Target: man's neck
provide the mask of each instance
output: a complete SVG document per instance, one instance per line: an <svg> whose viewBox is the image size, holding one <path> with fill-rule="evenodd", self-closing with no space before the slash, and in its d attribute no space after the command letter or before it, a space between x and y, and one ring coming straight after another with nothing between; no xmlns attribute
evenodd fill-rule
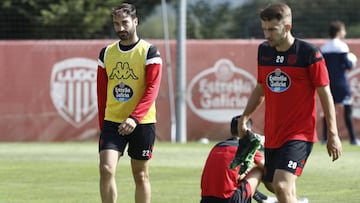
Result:
<svg viewBox="0 0 360 203"><path fill-rule="evenodd" d="M121 40L120 43L121 45L128 46L135 44L138 42L139 38L137 35L134 35L133 37L127 40Z"/></svg>
<svg viewBox="0 0 360 203"><path fill-rule="evenodd" d="M279 46L275 47L276 50L280 52L284 52L288 50L293 44L295 40L295 39L289 32L289 35L285 38L283 43Z"/></svg>

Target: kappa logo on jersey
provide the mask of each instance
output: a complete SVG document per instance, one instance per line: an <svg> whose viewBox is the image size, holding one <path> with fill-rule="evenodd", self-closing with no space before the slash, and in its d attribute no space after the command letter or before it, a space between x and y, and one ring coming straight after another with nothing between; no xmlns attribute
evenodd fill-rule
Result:
<svg viewBox="0 0 360 203"><path fill-rule="evenodd" d="M133 95L133 92L132 88L124 83L121 83L116 86L115 86L113 90L113 94L116 100L119 101L123 102L127 101L131 99Z"/></svg>
<svg viewBox="0 0 360 203"><path fill-rule="evenodd" d="M267 85L272 92L280 93L286 91L290 86L291 81L290 80L289 76L278 68L277 68L267 76Z"/></svg>
<svg viewBox="0 0 360 203"><path fill-rule="evenodd" d="M116 65L116 67L114 67L109 77L111 79L127 79L132 78L134 80L138 80L138 78L134 73L133 69L130 67L129 63L125 62L118 62Z"/></svg>
<svg viewBox="0 0 360 203"><path fill-rule="evenodd" d="M52 101L57 111L63 119L75 127L79 128L94 118L97 113L97 98L96 91L97 69L97 61L85 58L70 58L54 64L51 75L50 87L51 85L51 93L50 93Z"/></svg>

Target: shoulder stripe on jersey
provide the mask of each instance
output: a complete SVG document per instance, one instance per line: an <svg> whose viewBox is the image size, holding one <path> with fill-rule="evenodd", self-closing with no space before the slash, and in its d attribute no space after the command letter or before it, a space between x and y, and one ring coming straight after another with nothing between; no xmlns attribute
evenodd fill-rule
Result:
<svg viewBox="0 0 360 203"><path fill-rule="evenodd" d="M162 64L162 59L159 57L156 57L152 58L146 60L146 65L153 64Z"/></svg>
<svg viewBox="0 0 360 203"><path fill-rule="evenodd" d="M99 59L102 61L104 61L104 57L105 51L107 47L103 47L100 52L99 55Z"/></svg>
<svg viewBox="0 0 360 203"><path fill-rule="evenodd" d="M150 46L147 53L147 59L153 58L154 57L158 57L160 56L160 52L158 50L156 46L152 45L150 45Z"/></svg>
<svg viewBox="0 0 360 203"><path fill-rule="evenodd" d="M98 63L99 66L103 68L105 67L104 63L105 53L107 49L107 47L103 47L105 48L102 48L99 54Z"/></svg>
<svg viewBox="0 0 360 203"><path fill-rule="evenodd" d="M101 68L105 68L104 62L99 59L98 60L98 64Z"/></svg>

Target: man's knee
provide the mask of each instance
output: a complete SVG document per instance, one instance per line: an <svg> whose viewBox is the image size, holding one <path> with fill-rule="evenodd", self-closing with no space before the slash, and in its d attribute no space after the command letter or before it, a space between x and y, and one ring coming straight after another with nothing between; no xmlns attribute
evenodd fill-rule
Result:
<svg viewBox="0 0 360 203"><path fill-rule="evenodd" d="M136 160L132 159L131 162L132 168L132 172L135 183L139 183L141 184L145 182L148 182L149 180L148 164L148 160Z"/></svg>
<svg viewBox="0 0 360 203"><path fill-rule="evenodd" d="M292 186L292 185L285 181L274 181L272 184L273 189L276 194L280 194L288 196L294 196L295 194L295 190Z"/></svg>
<svg viewBox="0 0 360 203"><path fill-rule="evenodd" d="M106 178L112 177L115 176L116 168L116 166L112 166L109 164L100 164L99 168L101 177Z"/></svg>
<svg viewBox="0 0 360 203"><path fill-rule="evenodd" d="M136 184L141 184L145 183L149 181L149 175L144 171L135 171L137 172L133 172L133 174L134 180Z"/></svg>

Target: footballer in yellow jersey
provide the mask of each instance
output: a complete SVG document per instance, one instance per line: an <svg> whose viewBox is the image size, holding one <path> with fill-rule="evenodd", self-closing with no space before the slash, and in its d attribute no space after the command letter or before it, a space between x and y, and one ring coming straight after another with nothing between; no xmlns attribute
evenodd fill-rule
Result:
<svg viewBox="0 0 360 203"><path fill-rule="evenodd" d="M120 158L124 153L126 147L131 160L131 164L133 179L135 183L135 203L149 203L151 199L151 188L149 178L149 161L152 157L152 153L155 140L155 130L156 116L155 101L159 91L162 72L162 61L159 51L155 46L144 40L139 38L136 32L136 28L138 24L138 20L135 7L132 4L124 3L112 10L112 19L114 29L120 40L113 43L105 47L100 51L98 63L97 84L99 123L101 131L99 139L99 153L100 191L102 202L116 202L117 198L117 192L115 176L117 164Z"/></svg>
<svg viewBox="0 0 360 203"><path fill-rule="evenodd" d="M106 99L104 116L100 116L106 120L120 123L130 116L138 123L144 124L147 123L156 123L155 98L156 98L160 81L160 70L161 60L160 55L156 47L141 39L139 39L137 43L129 47L123 46L118 42L116 42L108 46L101 51L99 61L99 71L102 72L104 81L99 81L99 83L107 84ZM101 106L99 109L105 107Z"/></svg>

